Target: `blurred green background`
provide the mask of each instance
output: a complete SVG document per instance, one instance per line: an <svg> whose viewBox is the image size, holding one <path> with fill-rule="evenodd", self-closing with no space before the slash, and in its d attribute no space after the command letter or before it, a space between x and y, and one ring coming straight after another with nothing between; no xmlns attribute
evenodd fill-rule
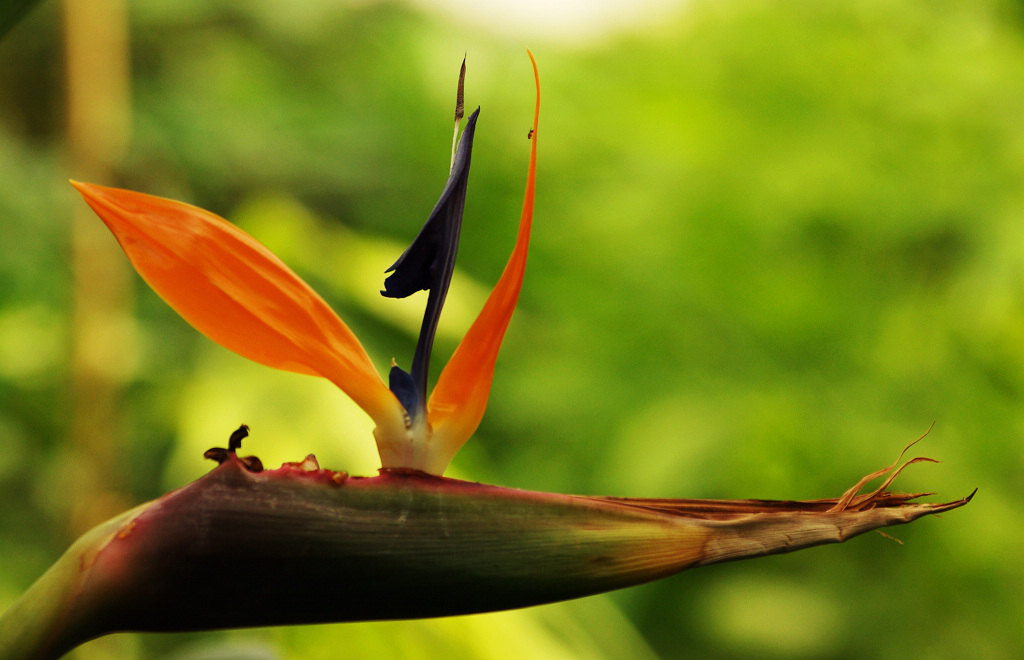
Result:
<svg viewBox="0 0 1024 660"><path fill-rule="evenodd" d="M1024 529L1019 504L1024 491L1024 8L1008 0L911 2L778 0L446 6L425 2L237 0L49 0L29 11L0 41L0 607L7 607L89 524L190 481L213 466L200 457L244 421L253 429L245 447L269 465L315 453L323 466L370 475L377 466L368 420L330 384L250 364L197 335L142 284L66 179L128 187L197 204L236 221L279 254L331 302L382 367L411 359L423 299L403 304L379 297L384 271L416 234L447 178L455 77L468 52L467 107L482 105L457 275L435 353L435 374L470 322L512 248L525 178L534 92L526 47L538 56L543 86L535 229L524 292L501 354L488 413L475 438L457 455L449 475L528 489L632 496L807 499L836 496L937 422L914 452L944 461L910 468L896 486L952 501L979 487L978 497L963 510L891 530L903 545L877 534L795 554L705 568L610 595L516 612L433 621L236 631L199 635L117 635L86 644L74 658L874 658L1018 657L1024 648Z"/></svg>

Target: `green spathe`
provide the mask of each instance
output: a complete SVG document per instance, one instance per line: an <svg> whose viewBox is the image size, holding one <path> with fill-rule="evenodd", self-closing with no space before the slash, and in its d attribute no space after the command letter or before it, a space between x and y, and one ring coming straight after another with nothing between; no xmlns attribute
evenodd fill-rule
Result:
<svg viewBox="0 0 1024 660"><path fill-rule="evenodd" d="M0 659L56 657L86 640L116 631L187 631L239 627L433 617L509 609L574 598L646 582L695 566L783 552L845 540L860 533L963 506L970 498L944 504L910 503L918 495L877 492L857 497L803 502L627 499L550 494L495 487L402 470L385 470L377 477L361 478L321 469L313 458L260 472L231 452L221 465L193 483L104 523L81 538L0 620Z"/></svg>

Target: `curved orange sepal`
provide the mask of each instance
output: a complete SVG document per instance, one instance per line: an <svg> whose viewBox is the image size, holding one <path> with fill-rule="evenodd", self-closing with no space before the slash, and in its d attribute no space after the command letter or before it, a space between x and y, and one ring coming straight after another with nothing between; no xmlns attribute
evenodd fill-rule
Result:
<svg viewBox="0 0 1024 660"><path fill-rule="evenodd" d="M217 215L188 204L136 192L72 181L74 185L115 236L138 273L174 309L197 330L224 347L261 364L298 373L323 376L333 382L374 419L380 431L393 428L396 423L404 427L401 407L380 377L359 341L325 301L284 263L251 236Z"/></svg>

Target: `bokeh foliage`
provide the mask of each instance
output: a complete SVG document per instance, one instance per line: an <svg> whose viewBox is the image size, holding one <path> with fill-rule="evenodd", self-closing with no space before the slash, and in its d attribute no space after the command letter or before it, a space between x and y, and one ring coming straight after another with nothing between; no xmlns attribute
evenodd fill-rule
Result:
<svg viewBox="0 0 1024 660"><path fill-rule="evenodd" d="M213 657L214 652L287 657L613 657L1013 657L1024 645L1019 619L1024 582L1022 514L1012 506L1024 493L1024 29L1017 5L993 1L909 3L733 0L689 3L649 28L585 42L506 37L401 4L129 0L133 131L113 184L182 199L228 216L268 244L330 300L381 364L411 360L417 312L377 298L383 271L416 233L446 179L454 79L463 51L470 53L466 104L482 106L457 278L433 366L443 363L511 251L525 174L533 91L525 45L539 57L544 91L534 244L521 304L502 353L488 415L453 465L453 475L540 490L639 496L809 498L835 496L937 421L918 451L945 462L912 468L896 485L954 499L981 488L966 509L893 532L906 546L876 535L788 556L703 569L609 596L511 614L448 621L337 626L196 636L125 636L86 645L77 657ZM44 3L0 42L0 556L0 608L14 599L67 545L70 490L68 347L71 335L67 218L76 203L66 151L59 4ZM254 430L245 447L272 464L315 452L323 465L365 474L375 468L368 422L329 385L248 364L196 335L139 282L118 424L109 433L119 461L108 489L135 503L177 487L209 468L199 457L244 420Z"/></svg>

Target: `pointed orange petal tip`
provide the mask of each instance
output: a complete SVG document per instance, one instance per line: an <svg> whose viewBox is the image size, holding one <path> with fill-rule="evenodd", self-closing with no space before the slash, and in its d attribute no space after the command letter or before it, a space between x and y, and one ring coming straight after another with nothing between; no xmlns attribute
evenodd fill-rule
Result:
<svg viewBox="0 0 1024 660"><path fill-rule="evenodd" d="M138 273L163 299L196 329L222 346L261 364L298 373L323 376L334 382L390 434L404 428L400 406L380 378L360 342L317 293L256 239L217 215L185 203L132 191L72 181L73 185L113 233Z"/></svg>
<svg viewBox="0 0 1024 660"><path fill-rule="evenodd" d="M536 96L531 145L524 201L516 243L508 263L480 313L441 374L428 403L428 416L432 429L432 457L435 463L426 470L440 474L458 450L475 431L483 416L489 395L498 352L516 305L525 272L534 207L537 141L540 106L540 85L538 68L532 52L528 51L533 66L536 88Z"/></svg>

